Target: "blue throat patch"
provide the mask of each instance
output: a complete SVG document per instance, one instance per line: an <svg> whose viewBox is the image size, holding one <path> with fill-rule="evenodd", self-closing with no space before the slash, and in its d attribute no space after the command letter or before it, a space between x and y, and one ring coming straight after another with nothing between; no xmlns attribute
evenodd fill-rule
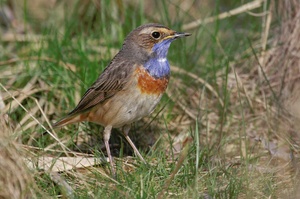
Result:
<svg viewBox="0 0 300 199"><path fill-rule="evenodd" d="M144 65L144 66L146 69L150 74L152 76L156 78L162 78L170 75L170 67L167 58L168 48L169 50L170 45L173 40L172 39L168 39L154 45L152 49L153 55Z"/></svg>

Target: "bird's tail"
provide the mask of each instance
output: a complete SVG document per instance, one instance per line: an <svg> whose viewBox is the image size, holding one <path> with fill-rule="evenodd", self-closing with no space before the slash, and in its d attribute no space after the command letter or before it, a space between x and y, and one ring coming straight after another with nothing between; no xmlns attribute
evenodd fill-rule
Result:
<svg viewBox="0 0 300 199"><path fill-rule="evenodd" d="M87 116L87 114L77 114L73 115L69 115L62 119L52 125L55 128L62 127L68 124L70 124L80 122L85 120Z"/></svg>

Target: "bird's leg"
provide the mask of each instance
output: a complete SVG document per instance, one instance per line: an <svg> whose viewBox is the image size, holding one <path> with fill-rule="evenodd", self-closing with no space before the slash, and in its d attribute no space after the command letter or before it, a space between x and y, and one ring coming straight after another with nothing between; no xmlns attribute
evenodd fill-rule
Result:
<svg viewBox="0 0 300 199"><path fill-rule="evenodd" d="M111 172L114 177L116 177L116 173L114 167L112 156L110 151L109 142L110 137L112 128L112 126L106 126L104 130L104 141L107 153L111 167Z"/></svg>
<svg viewBox="0 0 300 199"><path fill-rule="evenodd" d="M128 135L129 131L131 126L129 125L125 125L123 128L123 132L126 139L133 149L136 155L146 164L146 162L136 147Z"/></svg>

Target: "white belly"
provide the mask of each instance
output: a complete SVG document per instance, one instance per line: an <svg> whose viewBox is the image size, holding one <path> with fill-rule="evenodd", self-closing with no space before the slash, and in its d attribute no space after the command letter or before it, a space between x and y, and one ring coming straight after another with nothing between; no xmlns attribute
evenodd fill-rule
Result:
<svg viewBox="0 0 300 199"><path fill-rule="evenodd" d="M89 117L88 121L100 124L104 126L110 125L115 128L121 127L127 124L130 124L142 118L151 114L160 100L163 94L157 95L153 95L143 94L137 89L129 89L132 91L119 91L116 95L109 99L108 99L106 103L99 106L94 107Z"/></svg>

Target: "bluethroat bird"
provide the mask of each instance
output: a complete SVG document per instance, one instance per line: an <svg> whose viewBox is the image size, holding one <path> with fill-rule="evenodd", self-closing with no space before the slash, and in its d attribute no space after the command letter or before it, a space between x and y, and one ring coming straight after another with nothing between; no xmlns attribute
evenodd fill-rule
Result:
<svg viewBox="0 0 300 199"><path fill-rule="evenodd" d="M151 114L160 100L168 85L170 74L170 67L167 58L168 49L172 41L182 37L190 36L192 34L186 33L180 33L159 24L147 24L139 27L132 31L126 38L121 49L90 88L86 92L74 110L71 111L66 117L54 124L54 127L60 127L69 124L85 121L96 123L105 127L104 132L104 141L111 167L112 174L115 175L115 171L113 165L113 161L110 150L109 143L112 128L121 128L126 139L133 149L136 155L145 163L144 159L128 135L132 123L142 118Z"/></svg>

